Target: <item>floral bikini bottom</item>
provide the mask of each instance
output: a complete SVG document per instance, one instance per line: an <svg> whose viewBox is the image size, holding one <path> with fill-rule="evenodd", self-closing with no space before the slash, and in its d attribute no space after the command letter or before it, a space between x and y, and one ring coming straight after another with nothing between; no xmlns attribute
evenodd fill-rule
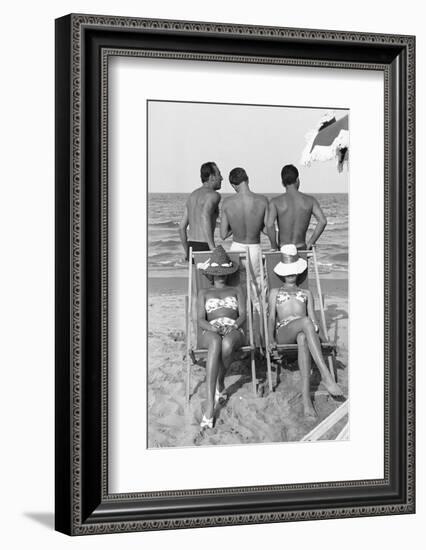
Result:
<svg viewBox="0 0 426 550"><path fill-rule="evenodd" d="M300 319L303 317L299 316L293 315L279 321L277 321L276 326L276 330L278 330L281 328L286 326L291 322L298 319Z"/></svg>
<svg viewBox="0 0 426 550"><path fill-rule="evenodd" d="M213 326L218 329L218 334L223 335L226 328L230 327L234 327L236 331L237 330L240 331L243 336L244 332L242 328L238 328L236 325L236 321L234 319L227 317L219 317L219 318L209 321L209 323ZM204 330L203 330L203 334L204 334L208 331Z"/></svg>

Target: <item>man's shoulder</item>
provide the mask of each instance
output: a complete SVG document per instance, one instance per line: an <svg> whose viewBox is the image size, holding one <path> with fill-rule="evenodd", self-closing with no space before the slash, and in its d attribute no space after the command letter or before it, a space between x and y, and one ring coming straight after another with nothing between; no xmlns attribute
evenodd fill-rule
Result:
<svg viewBox="0 0 426 550"><path fill-rule="evenodd" d="M284 193L274 197L271 199L271 203L276 207L277 211L281 211L287 207L288 200L288 196Z"/></svg>
<svg viewBox="0 0 426 550"><path fill-rule="evenodd" d="M197 198L202 197L207 203L212 202L219 202L221 198L221 195L216 191L212 189L204 187L200 187L195 190L191 193L190 198L192 197Z"/></svg>
<svg viewBox="0 0 426 550"><path fill-rule="evenodd" d="M204 194L205 190L205 188L203 187L199 187L197 188L191 192L188 198L188 201L190 201L197 198L199 195Z"/></svg>
<svg viewBox="0 0 426 550"><path fill-rule="evenodd" d="M269 202L266 196L262 194L258 193L255 194L255 195L258 200L264 202L264 203L268 203Z"/></svg>
<svg viewBox="0 0 426 550"><path fill-rule="evenodd" d="M281 194L273 196L270 200L271 203L278 204L284 201L286 201L287 197L285 193L281 193Z"/></svg>
<svg viewBox="0 0 426 550"><path fill-rule="evenodd" d="M230 195L232 196L224 197L222 200L222 208L228 207L234 203L235 203L235 201L236 195Z"/></svg>
<svg viewBox="0 0 426 550"><path fill-rule="evenodd" d="M201 194L208 195L212 194L215 195L219 195L219 193L215 190L205 186L202 185L198 187L191 192L191 195Z"/></svg>
<svg viewBox="0 0 426 550"><path fill-rule="evenodd" d="M305 193L299 192L303 199L313 204L315 202L317 202L317 199L313 196L309 194Z"/></svg>
<svg viewBox="0 0 426 550"><path fill-rule="evenodd" d="M213 201L220 201L221 197L220 193L219 192L215 190L209 189L208 197Z"/></svg>
<svg viewBox="0 0 426 550"><path fill-rule="evenodd" d="M266 206L270 203L269 202L266 196L262 194L257 193L253 193L253 198L258 204L262 204Z"/></svg>

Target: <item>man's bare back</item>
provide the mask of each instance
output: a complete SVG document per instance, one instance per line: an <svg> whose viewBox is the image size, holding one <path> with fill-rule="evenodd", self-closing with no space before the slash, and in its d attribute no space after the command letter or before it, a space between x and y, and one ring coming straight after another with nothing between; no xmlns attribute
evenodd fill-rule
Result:
<svg viewBox="0 0 426 550"><path fill-rule="evenodd" d="M246 244L255 244L260 243L260 234L266 223L268 211L268 200L262 195L249 191L238 193L234 196L226 198L223 203L221 219L221 236L223 240L232 232L234 241Z"/></svg>
<svg viewBox="0 0 426 550"><path fill-rule="evenodd" d="M276 209L279 229L279 243L281 247L284 244L294 244L298 247L304 247L306 244L306 233L309 226L313 208L313 197L297 192L297 194L284 194L278 197L273 198L271 202Z"/></svg>
<svg viewBox="0 0 426 550"><path fill-rule="evenodd" d="M282 168L281 174L282 184L286 189L286 193L273 198L270 203L269 212L269 216L267 222L267 230L274 248L279 248L286 244L293 244L300 249L310 249L315 243L326 227L327 221L325 216L317 200L312 196L303 193L299 191L300 182L298 169L293 165L287 165ZM308 230L312 215L316 218L317 223L312 233L307 241L306 236ZM276 243L275 230L275 221L278 221L278 243Z"/></svg>
<svg viewBox="0 0 426 550"><path fill-rule="evenodd" d="M293 244L300 249L310 249L324 230L326 223L326 219L317 200L312 196L302 193L295 189L290 189L286 193L272 199L270 205L270 217L268 223L269 226L277 218L279 233L279 246L286 244ZM308 230L312 215L316 218L318 223L308 241L306 239L307 230Z"/></svg>
<svg viewBox="0 0 426 550"><path fill-rule="evenodd" d="M219 193L211 189L204 187L200 187L192 192L187 201L186 207L188 214L188 222L189 226L188 233L188 239L194 241L209 243L213 236L210 231L206 231L206 221L208 228L212 228L214 232L218 215L218 207L221 197Z"/></svg>
<svg viewBox="0 0 426 550"><path fill-rule="evenodd" d="M213 250L215 246L214 235L218 213L218 207L221 197L217 190L221 188L222 177L220 171L214 162L207 162L202 165L200 171L202 186L192 192L186 203L183 216L179 225L179 233L185 256L187 260L190 248L196 251L205 250Z"/></svg>

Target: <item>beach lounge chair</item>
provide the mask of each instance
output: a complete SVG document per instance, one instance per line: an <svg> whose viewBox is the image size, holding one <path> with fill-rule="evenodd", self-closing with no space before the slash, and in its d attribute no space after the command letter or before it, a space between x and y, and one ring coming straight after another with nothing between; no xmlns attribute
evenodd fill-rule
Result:
<svg viewBox="0 0 426 550"><path fill-rule="evenodd" d="M348 416L349 410L349 399L348 399L308 433L300 441L317 441L324 437L330 430L334 429L337 424L346 416ZM333 439L337 441L347 440L349 435L349 421L347 420L341 428L337 435Z"/></svg>
<svg viewBox="0 0 426 550"><path fill-rule="evenodd" d="M188 295L186 298L186 357L187 367L186 390L186 402L188 405L190 399L191 371L192 364L195 364L198 359L207 356L208 350L201 347L200 343L201 331L193 314L193 301L198 294L199 290L210 286L209 280L203 275L202 271L197 268L197 264L205 262L210 256L211 252L193 252L190 247L189 256ZM233 275L229 276L227 285L236 286L242 285L244 289L245 287L247 300L247 319L245 324L242 328L246 337L245 345L239 349L250 354L253 394L257 396L257 383L255 363L255 348L253 328L252 288L249 269L239 269ZM241 265L241 260L246 258L246 253L230 252L228 254L232 261ZM242 276L245 276L245 281L240 280ZM191 288L194 283L196 288Z"/></svg>
<svg viewBox="0 0 426 550"><path fill-rule="evenodd" d="M264 327L266 351L266 357L268 369L268 374L271 370L271 359L269 351L269 337L267 323L267 289L277 288L281 286L282 282L273 270L274 268L281 259L281 252L266 252L264 255L266 275L266 282L263 273L261 273L261 280L263 284L262 291L262 297L264 316ZM308 251L299 251L299 255L307 261L309 267L309 261L312 260L314 267L316 288L318 296L320 311L320 322L324 334L327 335L327 328L325 319L324 306L318 269L315 247ZM336 345L328 341L321 343L323 352L328 358L328 363L331 376L335 380L335 376L333 360L336 352ZM277 352L281 355L290 355L297 351L298 347L296 343L294 344L281 344L277 345ZM307 270L307 276L299 286L302 288L309 288L309 270ZM279 372L277 369L277 383L279 379ZM260 269L264 270L262 264Z"/></svg>

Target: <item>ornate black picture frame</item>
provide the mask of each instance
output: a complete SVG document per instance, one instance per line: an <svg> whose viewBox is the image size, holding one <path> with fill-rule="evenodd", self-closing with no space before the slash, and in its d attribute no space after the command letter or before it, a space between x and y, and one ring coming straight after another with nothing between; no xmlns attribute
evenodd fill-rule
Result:
<svg viewBox="0 0 426 550"><path fill-rule="evenodd" d="M364 516L415 513L414 398L414 318L415 82L415 38L406 36L179 21L138 19L89 15L68 15L56 21L56 448L56 529L67 534L75 535ZM107 231L108 225L107 206L108 180L106 144L107 138L108 104L106 90L108 58L113 55L290 65L381 71L384 75L385 273L385 388L384 479L376 480L145 493L113 494L108 493L107 447L108 360L107 347Z"/></svg>

